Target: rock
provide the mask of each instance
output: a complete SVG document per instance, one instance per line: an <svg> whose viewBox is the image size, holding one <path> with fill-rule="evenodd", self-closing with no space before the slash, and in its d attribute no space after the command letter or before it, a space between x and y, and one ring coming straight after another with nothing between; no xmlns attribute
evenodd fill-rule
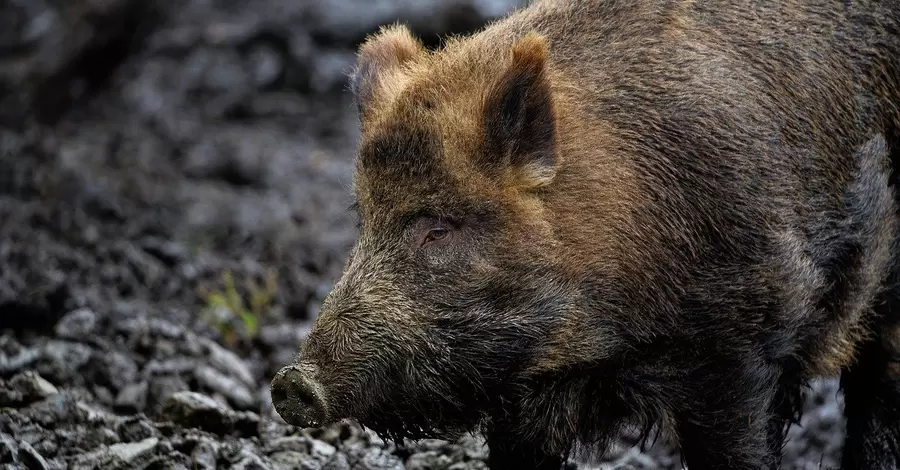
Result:
<svg viewBox="0 0 900 470"><path fill-rule="evenodd" d="M322 469L337 456L337 450L334 446L319 440L301 436L288 436L282 438L278 438L271 441L266 448L266 452L272 460L287 465L294 465L294 468ZM293 462L303 462L301 465Z"/></svg>
<svg viewBox="0 0 900 470"><path fill-rule="evenodd" d="M286 465L291 468L322 468L318 467L310 465L309 456L300 452L290 451L282 451L270 455L269 458L273 461L277 463Z"/></svg>
<svg viewBox="0 0 900 470"><path fill-rule="evenodd" d="M319 440L313 439L310 443L309 455L315 458L324 461L328 461L335 455L337 451L335 447L329 444Z"/></svg>
<svg viewBox="0 0 900 470"><path fill-rule="evenodd" d="M232 463L229 468L236 470L265 470L269 468L260 456L252 452L250 449L242 448L237 455L233 457Z"/></svg>
<svg viewBox="0 0 900 470"><path fill-rule="evenodd" d="M336 454L334 458L326 463L322 468L322 470L350 470L358 467L351 467L348 457L344 454L340 453Z"/></svg>
<svg viewBox="0 0 900 470"><path fill-rule="evenodd" d="M27 442L23 441L19 443L18 460L29 470L50 470L47 461Z"/></svg>
<svg viewBox="0 0 900 470"><path fill-rule="evenodd" d="M157 336L168 339L177 340L183 339L186 333L184 328L164 319L154 317L149 319L147 327L148 331L154 336Z"/></svg>
<svg viewBox="0 0 900 470"><path fill-rule="evenodd" d="M217 468L217 462L218 444L213 441L206 439L204 439L195 446L191 456L197 470L213 470Z"/></svg>
<svg viewBox="0 0 900 470"><path fill-rule="evenodd" d="M150 452L154 449L159 442L159 438L151 437L136 443L127 443L117 444L109 447L108 453L124 463L129 463Z"/></svg>
<svg viewBox="0 0 900 470"><path fill-rule="evenodd" d="M58 392L55 386L48 382L35 372L31 371L27 371L16 375L7 383L0 379L0 407L5 407L10 406L17 407L29 404L57 394Z"/></svg>
<svg viewBox="0 0 900 470"><path fill-rule="evenodd" d="M166 400L160 413L161 418L170 420L182 426L201 429L218 434L228 434L234 427L236 419L232 411L209 397L195 392L186 391L173 394Z"/></svg>
<svg viewBox="0 0 900 470"><path fill-rule="evenodd" d="M156 447L159 442L159 438L153 437L134 443L121 443L102 447L92 452L80 455L72 464L72 470L85 470L99 468L144 470L157 460Z"/></svg>
<svg viewBox="0 0 900 470"><path fill-rule="evenodd" d="M397 456L387 453L383 449L376 447L353 447L353 453L348 452L351 461L356 461L358 467L374 470L405 470L404 463ZM446 468L446 466L443 467L439 466L419 467L423 470ZM434 461L435 463L440 462L440 459Z"/></svg>
<svg viewBox="0 0 900 470"><path fill-rule="evenodd" d="M138 412L142 411L146 408L147 400L148 384L145 380L128 385L121 389L115 400L115 407L117 410L124 411Z"/></svg>
<svg viewBox="0 0 900 470"><path fill-rule="evenodd" d="M124 420L119 423L116 428L116 432L120 435L123 441L129 442L145 440L151 437L158 437L158 430L147 420L140 416L135 416Z"/></svg>
<svg viewBox="0 0 900 470"><path fill-rule="evenodd" d="M13 356L8 356L2 352L0 352L0 376L11 374L31 365L39 359L41 355L39 350L32 348L23 349Z"/></svg>
<svg viewBox="0 0 900 470"><path fill-rule="evenodd" d="M107 384L117 391L135 383L138 375L138 366L134 359L123 353L116 350L95 354L94 369L96 373L95 381L103 384Z"/></svg>
<svg viewBox="0 0 900 470"><path fill-rule="evenodd" d="M406 468L409 470L431 470L448 469L453 462L449 457L433 450L416 453L410 456L406 462Z"/></svg>
<svg viewBox="0 0 900 470"><path fill-rule="evenodd" d="M42 346L41 357L37 369L42 375L58 383L68 382L74 378L80 376L80 369L90 361L92 353L91 348L81 343L57 340L50 340Z"/></svg>
<svg viewBox="0 0 900 470"><path fill-rule="evenodd" d="M481 460L486 461L488 457L488 448L485 440L483 436L479 434L470 434L463 435L459 442L467 460Z"/></svg>
<svg viewBox="0 0 900 470"><path fill-rule="evenodd" d="M242 383L232 378L225 375L213 368L208 366L199 366L195 371L195 376L200 384L226 397L235 408L243 410L251 409L256 407L257 401L248 388Z"/></svg>
<svg viewBox="0 0 900 470"><path fill-rule="evenodd" d="M80 308L67 314L59 321L55 327L55 331L57 336L64 339L81 340L89 338L95 332L97 323L96 314L91 310L87 308Z"/></svg>
<svg viewBox="0 0 900 470"><path fill-rule="evenodd" d="M188 249L183 244L173 241L162 239L158 237L145 237L141 242L141 248L148 253L155 257L169 267L174 267L190 257Z"/></svg>
<svg viewBox="0 0 900 470"><path fill-rule="evenodd" d="M170 397L174 394L180 392L190 390L188 384L180 377L176 375L164 375L152 377L149 381L148 394L147 393L148 402L147 407L154 412L158 412L160 407Z"/></svg>
<svg viewBox="0 0 900 470"><path fill-rule="evenodd" d="M185 374L191 372L196 366L196 359L185 357L178 357L162 361L155 359L148 362L144 369L143 374L157 376L166 375Z"/></svg>
<svg viewBox="0 0 900 470"><path fill-rule="evenodd" d="M209 363L220 371L241 381L246 386L251 387L256 384L253 376L242 359L234 353L224 348L215 342L207 338L198 337L197 340L204 350L208 357Z"/></svg>
<svg viewBox="0 0 900 470"><path fill-rule="evenodd" d="M18 447L14 438L8 434L0 432L0 463L12 463L18 459Z"/></svg>

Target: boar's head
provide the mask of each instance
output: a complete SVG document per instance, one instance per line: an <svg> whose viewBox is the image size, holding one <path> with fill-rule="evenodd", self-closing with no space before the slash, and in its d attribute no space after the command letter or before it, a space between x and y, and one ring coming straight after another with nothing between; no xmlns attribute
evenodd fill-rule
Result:
<svg viewBox="0 0 900 470"><path fill-rule="evenodd" d="M351 83L357 100L362 129L354 180L359 233L342 275L322 305L321 312L301 349L297 362L282 369L271 383L274 407L286 421L305 427L350 418L391 439L454 435L483 423L523 384L522 372L536 362L549 333L572 306L572 291L559 272L553 225L542 198L553 186L557 165L557 126L545 38L530 33L513 40L505 47L485 46L480 53L462 53L463 43L452 41L440 52L429 52L402 26L391 26L368 39L361 49Z"/></svg>

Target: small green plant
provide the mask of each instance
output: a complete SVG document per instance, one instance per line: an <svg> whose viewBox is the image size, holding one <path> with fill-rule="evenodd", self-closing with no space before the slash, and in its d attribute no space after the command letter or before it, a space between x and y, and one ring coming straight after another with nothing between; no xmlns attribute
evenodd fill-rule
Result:
<svg viewBox="0 0 900 470"><path fill-rule="evenodd" d="M277 282L274 270L270 269L267 274L265 282L260 284L250 279L246 280L244 285L246 293L249 297L249 304L245 303L245 299L238 290L230 270L225 270L222 274L222 290L210 290L201 288L200 295L205 301L204 315L209 323L218 330L228 344L234 345L240 342L247 342L256 337L261 319L272 311L277 287Z"/></svg>

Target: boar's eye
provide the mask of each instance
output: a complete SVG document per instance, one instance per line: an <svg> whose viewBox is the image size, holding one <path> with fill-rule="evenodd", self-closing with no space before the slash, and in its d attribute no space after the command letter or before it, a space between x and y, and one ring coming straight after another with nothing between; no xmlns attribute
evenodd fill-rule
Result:
<svg viewBox="0 0 900 470"><path fill-rule="evenodd" d="M423 217L414 224L413 229L413 238L412 242L416 244L417 247L422 248L429 246L443 245L449 242L453 239L456 226L452 223L448 221L430 217Z"/></svg>
<svg viewBox="0 0 900 470"><path fill-rule="evenodd" d="M450 230L443 228L436 228L430 230L426 235L423 244L425 244L439 240L443 239L450 234Z"/></svg>

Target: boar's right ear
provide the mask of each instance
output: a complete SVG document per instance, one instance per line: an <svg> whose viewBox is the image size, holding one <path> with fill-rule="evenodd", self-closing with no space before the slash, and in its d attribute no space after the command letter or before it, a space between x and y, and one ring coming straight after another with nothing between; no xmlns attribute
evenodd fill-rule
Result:
<svg viewBox="0 0 900 470"><path fill-rule="evenodd" d="M483 170L494 176L506 175L512 178L511 184L529 187L536 187L549 184L555 176L557 159L557 133L552 91L547 68L548 50L546 40L541 36L529 32L511 48L512 60L499 79L487 93L484 106L484 129L487 147L479 163Z"/></svg>
<svg viewBox="0 0 900 470"><path fill-rule="evenodd" d="M371 108L377 90L386 84L382 81L387 74L425 51L423 44L413 36L406 26L398 24L381 27L378 32L368 37L360 47L355 67L350 76L350 87L356 101L360 117L364 118Z"/></svg>

